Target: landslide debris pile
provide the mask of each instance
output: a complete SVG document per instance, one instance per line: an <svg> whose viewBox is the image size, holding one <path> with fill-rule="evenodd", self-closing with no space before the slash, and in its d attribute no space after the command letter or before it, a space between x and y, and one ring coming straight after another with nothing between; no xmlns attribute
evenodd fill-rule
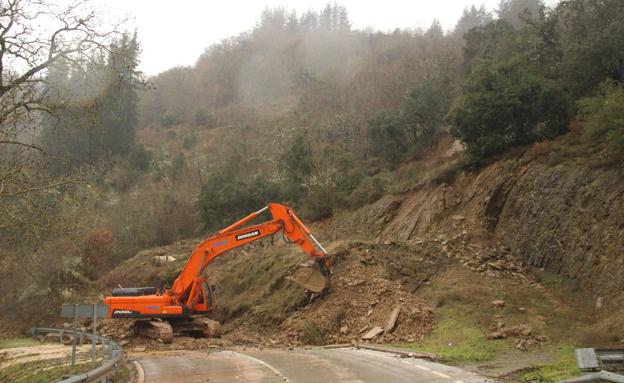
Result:
<svg viewBox="0 0 624 383"><path fill-rule="evenodd" d="M500 278L501 277L514 278L529 283L535 283L528 270L521 260L513 255L509 247L499 242L490 239L474 238L467 231L463 231L458 234L450 238L443 235L438 237L433 241L441 246L442 250L446 256L457 261L467 268L473 271L478 272L488 277Z"/></svg>
<svg viewBox="0 0 624 383"><path fill-rule="evenodd" d="M442 235L431 240L417 240L403 243L335 242L328 246L330 253L336 256L330 291L318 295L308 292L286 279L308 258L294 247L277 241L258 244L223 256L208 267L209 280L216 285L217 301L214 318L222 322L224 336L219 340L185 340L184 348L200 348L231 344L288 347L312 344L330 344L360 342L387 343L415 342L421 340L434 327L434 312L415 293L423 284L427 284L438 273L452 264L458 264L489 277L512 277L524 282L530 282L522 265L512 257L505 248L490 241L480 241L461 231L457 236L449 238ZM169 246L142 251L101 279L100 283L110 288L119 280L124 286L149 284L157 287L168 284L185 262L194 246L193 240ZM164 345L154 341L138 340L132 335L131 320L102 321L102 331L126 344L162 348L180 348L179 340L172 345ZM141 273L131 272L141 268Z"/></svg>
<svg viewBox="0 0 624 383"><path fill-rule="evenodd" d="M488 339L495 339L516 338L514 345L514 347L522 351L527 351L532 347L545 341L546 338L535 333L535 332L531 326L524 324L509 327L503 322L498 322L490 326L489 331Z"/></svg>
<svg viewBox="0 0 624 383"><path fill-rule="evenodd" d="M337 261L333 271L331 290L318 296L312 295L310 299L292 312L280 324L262 322L252 317L243 317L225 326L227 335L237 343L257 343L267 345L286 345L350 343L354 341L389 342L413 342L421 339L434 326L433 313L425 302L415 296L412 292L418 284L426 282L439 266L440 248L436 246L411 246L395 244L337 243L330 252L336 255Z"/></svg>

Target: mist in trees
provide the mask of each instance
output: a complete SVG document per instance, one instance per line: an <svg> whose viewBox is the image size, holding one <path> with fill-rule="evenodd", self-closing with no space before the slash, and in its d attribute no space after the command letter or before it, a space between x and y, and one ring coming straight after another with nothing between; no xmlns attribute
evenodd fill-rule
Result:
<svg viewBox="0 0 624 383"><path fill-rule="evenodd" d="M85 163L94 164L101 160L110 159L114 156L126 157L134 148L134 134L138 124L137 107L138 100L137 89L143 84L137 68L140 53L136 34L132 35L125 33L108 45L104 52L98 52L87 61L79 65L69 66L67 62L60 61L51 67L47 80L47 86L50 90L46 101L54 107L54 114L46 117L44 121L46 128L43 133L42 140L47 151L56 156L62 156L76 165Z"/></svg>
<svg viewBox="0 0 624 383"><path fill-rule="evenodd" d="M258 176L286 191L283 197L294 204L323 206L323 212L309 216L328 216L334 207L346 207L361 183L369 186L378 173L393 169L436 143L440 137L452 136L466 144L469 163L482 163L512 147L557 137L567 131L569 122L577 112L578 99L594 93L600 83L609 79L621 81L619 40L608 37L620 35L622 8L618 1L570 0L561 2L551 10L538 0L502 0L492 14L483 7L472 6L465 8L454 29L445 32L437 21L424 30L396 30L392 33L352 30L347 8L335 4L299 15L285 8L265 9L254 29L208 48L193 67L175 68L156 77L157 91L143 95L141 105L143 123L157 129L194 123L198 129L224 127L243 122L248 139L257 140L259 144L249 146L240 160ZM354 164L345 180L325 168L324 158L327 148L344 154ZM239 144L220 146L211 161L216 161ZM305 165L302 170L292 164L298 157ZM285 143L289 148L272 148L275 142ZM267 161L254 161L250 158L261 158Z"/></svg>

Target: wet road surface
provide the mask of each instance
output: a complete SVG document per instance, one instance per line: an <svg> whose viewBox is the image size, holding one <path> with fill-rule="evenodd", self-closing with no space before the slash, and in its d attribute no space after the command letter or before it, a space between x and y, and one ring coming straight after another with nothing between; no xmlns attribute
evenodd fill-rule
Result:
<svg viewBox="0 0 624 383"><path fill-rule="evenodd" d="M178 382L182 383L199 382L291 382L295 383L366 382L478 383L494 381L460 369L413 358L399 358L391 354L374 351L348 348L336 349L310 348L290 350L268 349L261 350L251 349L232 351L182 351L148 355L137 355L137 360L144 371L145 383Z"/></svg>

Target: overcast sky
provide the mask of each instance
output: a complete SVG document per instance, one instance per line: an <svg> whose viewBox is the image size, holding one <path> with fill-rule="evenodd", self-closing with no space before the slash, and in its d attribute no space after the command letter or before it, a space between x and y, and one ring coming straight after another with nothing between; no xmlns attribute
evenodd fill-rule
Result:
<svg viewBox="0 0 624 383"><path fill-rule="evenodd" d="M320 9L328 0L246 0L174 0L93 0L97 7L115 18L129 16L129 29L137 29L143 52L140 69L147 74L152 75L178 65L193 65L205 47L252 28L259 18L264 7L284 6L295 9L300 13L310 9ZM384 31L400 28L427 27L436 18L440 21L445 29L452 29L465 6L475 3L484 5L491 10L498 4L499 0L378 0L371 1L354 0L338 1L348 8L354 28L359 29L369 27ZM547 4L551 5L558 0L547 0Z"/></svg>

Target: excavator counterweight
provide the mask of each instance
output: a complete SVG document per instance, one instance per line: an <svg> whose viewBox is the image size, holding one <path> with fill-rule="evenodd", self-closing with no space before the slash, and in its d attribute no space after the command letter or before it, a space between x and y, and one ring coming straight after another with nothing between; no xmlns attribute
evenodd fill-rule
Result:
<svg viewBox="0 0 624 383"><path fill-rule="evenodd" d="M312 264L304 270L297 272L290 280L313 292L320 292L328 288L332 264L327 252L289 207L272 202L264 208L247 216L206 239L196 247L170 288L160 293L153 287L127 288L114 289L111 296L105 298L103 302L109 305L109 318L136 318L135 332L140 335L159 339L164 342L171 342L174 336L181 334L195 336L219 337L220 333L219 323L207 318L194 316L207 314L211 312L216 302L213 288L204 275L207 266L219 255L257 240L282 232L285 239L299 247L312 258ZM271 220L256 225L246 225L265 211L271 213Z"/></svg>

